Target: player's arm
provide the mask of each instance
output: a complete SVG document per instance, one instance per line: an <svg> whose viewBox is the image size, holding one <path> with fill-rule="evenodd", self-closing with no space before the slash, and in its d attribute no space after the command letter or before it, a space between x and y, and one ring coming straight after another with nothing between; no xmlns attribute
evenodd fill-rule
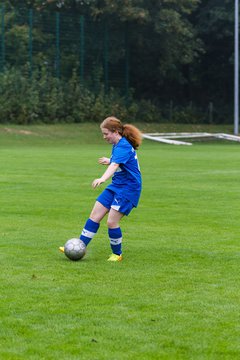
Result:
<svg viewBox="0 0 240 360"><path fill-rule="evenodd" d="M104 165L109 165L110 163L110 159L106 157L102 157L98 159L98 163Z"/></svg>
<svg viewBox="0 0 240 360"><path fill-rule="evenodd" d="M92 187L95 188L99 186L99 185L103 183L111 177L115 173L119 166L119 164L117 164L113 162L113 163L110 164L107 169L104 173L101 178L95 179L92 184Z"/></svg>

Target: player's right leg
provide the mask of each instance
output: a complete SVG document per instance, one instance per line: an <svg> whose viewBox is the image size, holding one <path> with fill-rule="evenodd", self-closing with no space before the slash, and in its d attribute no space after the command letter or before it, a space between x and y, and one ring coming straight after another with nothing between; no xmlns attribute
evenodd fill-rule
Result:
<svg viewBox="0 0 240 360"><path fill-rule="evenodd" d="M87 246L96 234L99 228L100 224L100 222L109 210L98 201L97 200L91 212L89 219L87 220L80 236L80 238L85 244Z"/></svg>
<svg viewBox="0 0 240 360"><path fill-rule="evenodd" d="M89 218L93 221L98 223L102 222L101 221L104 217L109 211L110 210L97 200L94 205L93 209L92 210Z"/></svg>
<svg viewBox="0 0 240 360"><path fill-rule="evenodd" d="M85 244L87 246L96 234L99 228L100 224L100 222L109 210L98 201L97 200L92 210L89 218L86 222L84 227L81 233L80 238ZM64 246L59 247L59 249L63 254L64 252Z"/></svg>

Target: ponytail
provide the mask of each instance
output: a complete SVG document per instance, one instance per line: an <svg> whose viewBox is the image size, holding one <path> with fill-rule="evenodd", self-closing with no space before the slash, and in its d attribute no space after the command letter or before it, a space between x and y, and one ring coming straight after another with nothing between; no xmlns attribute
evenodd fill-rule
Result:
<svg viewBox="0 0 240 360"><path fill-rule="evenodd" d="M134 126L130 124L125 124L123 127L123 133L122 135L127 138L128 141L130 142L134 149L139 149L137 148L141 145L142 139L142 134L139 129Z"/></svg>
<svg viewBox="0 0 240 360"><path fill-rule="evenodd" d="M100 126L101 128L105 128L112 132L117 131L120 135L125 137L133 147L135 149L139 149L137 148L141 145L142 139L142 135L139 129L131 124L127 124L123 125L120 120L115 117L111 116L109 117L108 117L102 122Z"/></svg>

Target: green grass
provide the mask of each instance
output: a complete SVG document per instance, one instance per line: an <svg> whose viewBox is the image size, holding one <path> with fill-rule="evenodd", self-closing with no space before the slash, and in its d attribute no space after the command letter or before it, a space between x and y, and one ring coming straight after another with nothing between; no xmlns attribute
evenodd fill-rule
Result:
<svg viewBox="0 0 240 360"><path fill-rule="evenodd" d="M90 184L104 169L95 161L101 156L107 156L111 149L101 138L97 125L78 125L34 126L30 127L0 126L0 197L1 201L0 224L0 261L1 265L0 282L1 323L0 330L0 359L6 360L57 359L105 360L192 359L240 359L239 333L240 329L240 278L239 274L240 252L239 240L240 194L240 144L226 142L195 144L191 147L165 145L145 140L138 154L143 175L143 192L139 207L127 218L123 219L122 226L124 237L124 262L115 264L108 263L109 248L106 223L102 222L99 232L89 247L86 258L79 262L71 262L58 252L58 246L63 245L68 238L78 236L100 189L92 190ZM149 124L145 128L153 130ZM23 130L32 132L27 135Z"/></svg>

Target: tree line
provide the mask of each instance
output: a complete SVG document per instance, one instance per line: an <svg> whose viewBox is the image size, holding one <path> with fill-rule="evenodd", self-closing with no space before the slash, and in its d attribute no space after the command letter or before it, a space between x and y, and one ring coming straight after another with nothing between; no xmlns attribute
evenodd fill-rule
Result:
<svg viewBox="0 0 240 360"><path fill-rule="evenodd" d="M156 121L160 118L166 120L182 122L232 122L233 94L234 29L234 2L229 0L125 0L121 1L101 0L10 0L5 2L8 12L8 20L23 7L32 9L39 14L43 13L78 14L96 23L106 24L110 30L118 28L127 29L129 58L127 73L130 88L127 103L120 94L116 95L118 90L117 82L114 88L109 89L108 105L112 111L120 111L124 114L129 111L133 117L147 117L149 121ZM114 51L109 52L109 62L113 64L120 64L119 59L126 57L126 43L122 42L115 46ZM97 96L103 112L106 98L100 84L98 94L93 96L89 89L84 89L92 99L90 104L94 104ZM71 73L70 87L76 89L77 85L76 74ZM4 103L3 94L3 87L0 96L0 106ZM69 57L60 61L70 62L69 67L73 67ZM101 72L99 68L97 75L101 81ZM52 93L55 85L55 78L52 82ZM46 37L38 40L42 42L47 41ZM42 69L43 82L46 75ZM38 82L36 73L32 78ZM83 91L78 88L79 94L83 95ZM109 98L114 104L112 110ZM42 100L38 98L38 108ZM88 117L95 119L95 114L92 118L89 113ZM73 116L72 121L78 121ZM59 116L57 112L52 116Z"/></svg>

